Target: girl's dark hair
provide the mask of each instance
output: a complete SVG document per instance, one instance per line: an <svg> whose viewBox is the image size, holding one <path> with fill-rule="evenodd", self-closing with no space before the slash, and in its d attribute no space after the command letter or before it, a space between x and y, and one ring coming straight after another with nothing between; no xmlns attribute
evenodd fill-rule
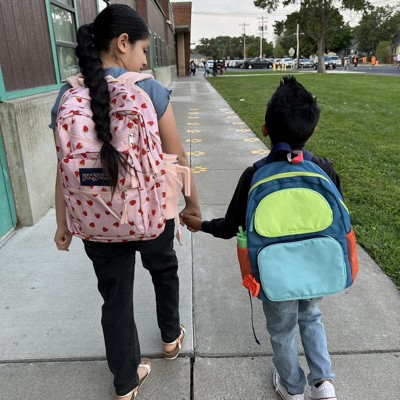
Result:
<svg viewBox="0 0 400 400"><path fill-rule="evenodd" d="M98 138L104 142L100 152L100 157L104 171L107 176L113 190L117 187L119 166L124 166L124 160L121 155L111 144L112 136L110 129L109 106L110 96L100 55L109 51L112 39L116 38L125 32L128 36L128 40L132 45L139 40L146 40L149 36L148 27L138 13L129 6L120 4L115 4L107 7L97 16L93 23L81 26L77 33L77 45L75 53L79 60L79 66L84 78L85 85L89 88L91 99L91 107Z"/></svg>
<svg viewBox="0 0 400 400"><path fill-rule="evenodd" d="M288 143L294 149L301 149L312 134L319 120L320 112L316 99L311 93L292 76L287 76L282 79L279 86L271 98L268 104L265 117L265 123L272 145L282 142Z"/></svg>

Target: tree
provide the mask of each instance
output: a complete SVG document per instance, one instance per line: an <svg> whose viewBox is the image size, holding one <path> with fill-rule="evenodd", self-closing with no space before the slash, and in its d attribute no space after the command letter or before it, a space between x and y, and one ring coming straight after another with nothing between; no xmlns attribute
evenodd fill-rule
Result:
<svg viewBox="0 0 400 400"><path fill-rule="evenodd" d="M342 9L348 9L357 11L366 10L369 6L368 0L302 0L299 13L295 13L302 31L316 44L318 57L319 61L318 66L318 72L325 72L323 57L327 48L327 40L329 32L335 28L335 21L337 21L339 11L333 4L337 5ZM269 12L276 10L281 3L285 6L296 3L296 0L284 0L281 2L278 0L254 0L255 6L265 9Z"/></svg>
<svg viewBox="0 0 400 400"><path fill-rule="evenodd" d="M390 63L392 62L391 57L392 57L391 52L391 43L387 41L383 41L378 43L376 51L378 59L381 63Z"/></svg>
<svg viewBox="0 0 400 400"><path fill-rule="evenodd" d="M296 48L297 44L296 35L296 29L298 21L300 22L300 57L306 56L307 57L317 52L317 43L308 34L313 32L313 19L309 17L299 21L299 14L296 12L287 16L286 21L277 21L274 26L274 33L280 36L277 41L282 48L287 50L283 54L287 54L287 51L291 47ZM333 10L331 16L332 26L335 28L327 29L326 46L325 51L340 52L350 45L352 37L352 31L349 25L344 22L343 17L338 11Z"/></svg>
<svg viewBox="0 0 400 400"><path fill-rule="evenodd" d="M400 21L400 11L396 12L394 7L379 7L369 12L364 14L358 26L354 30L355 36L358 41L358 47L360 51L370 53L375 53L379 42L388 41L392 43L399 33Z"/></svg>
<svg viewBox="0 0 400 400"><path fill-rule="evenodd" d="M219 50L218 49L214 38L210 39L206 38L202 38L201 40L200 38L200 45L197 45L195 49L193 50L197 53L200 53L205 55L205 56L213 58L213 59L218 57Z"/></svg>

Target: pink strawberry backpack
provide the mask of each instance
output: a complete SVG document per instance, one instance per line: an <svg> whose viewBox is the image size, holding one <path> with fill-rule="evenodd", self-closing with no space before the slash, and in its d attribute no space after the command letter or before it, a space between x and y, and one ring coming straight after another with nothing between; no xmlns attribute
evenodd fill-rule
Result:
<svg viewBox="0 0 400 400"><path fill-rule="evenodd" d="M82 76L71 77L67 81L72 87L62 97L58 112L56 124L56 148L64 198L66 206L68 227L72 234L86 240L105 242L121 242L137 240L148 240L158 237L164 230L166 219L166 180L160 136L158 130L157 115L148 94L134 84L138 81L152 77L151 75L126 72L117 79L107 76L110 94L110 129L113 137L111 143L127 160L127 169L120 168L118 185L113 195L102 169L99 153L103 142L97 138L91 111L89 89L84 85Z"/></svg>

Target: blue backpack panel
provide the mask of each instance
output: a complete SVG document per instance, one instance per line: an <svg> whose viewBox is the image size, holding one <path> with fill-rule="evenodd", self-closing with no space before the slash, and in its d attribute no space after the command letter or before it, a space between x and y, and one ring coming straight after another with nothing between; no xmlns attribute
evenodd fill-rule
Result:
<svg viewBox="0 0 400 400"><path fill-rule="evenodd" d="M263 300L267 297L273 301L282 301L320 297L336 293L350 286L355 279L358 269L355 236L351 226L349 214L340 193L328 175L317 165L309 160L303 160L303 152L293 158L289 152L287 161L279 161L266 164L257 169L253 177L247 205L246 223L247 229L248 250L254 279L262 285L257 297Z"/></svg>

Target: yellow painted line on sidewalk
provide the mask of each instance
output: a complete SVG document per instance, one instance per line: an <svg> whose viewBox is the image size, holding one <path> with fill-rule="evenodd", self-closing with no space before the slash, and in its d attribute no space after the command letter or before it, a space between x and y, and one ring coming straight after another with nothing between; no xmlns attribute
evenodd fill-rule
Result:
<svg viewBox="0 0 400 400"><path fill-rule="evenodd" d="M189 116L188 119L198 119L201 117L195 116Z"/></svg>
<svg viewBox="0 0 400 400"><path fill-rule="evenodd" d="M199 111L199 109L197 108L189 108L189 111Z"/></svg>
<svg viewBox="0 0 400 400"><path fill-rule="evenodd" d="M186 139L186 143L198 143L202 142L202 139Z"/></svg>
<svg viewBox="0 0 400 400"><path fill-rule="evenodd" d="M196 115L200 113L197 111L196 112L195 111L187 113L190 115Z"/></svg>
<svg viewBox="0 0 400 400"><path fill-rule="evenodd" d="M203 173L208 171L208 168L206 167L197 166L197 167L192 168L192 173L194 174L198 174Z"/></svg>
<svg viewBox="0 0 400 400"><path fill-rule="evenodd" d="M242 125L246 124L242 121L238 121L240 122L233 122L233 125Z"/></svg>
<svg viewBox="0 0 400 400"><path fill-rule="evenodd" d="M252 130L248 129L237 129L236 132L241 132L246 133L244 132L249 132Z"/></svg>
<svg viewBox="0 0 400 400"><path fill-rule="evenodd" d="M185 133L200 133L203 131L195 129L190 129L185 131L187 132Z"/></svg>
<svg viewBox="0 0 400 400"><path fill-rule="evenodd" d="M251 153L254 154L261 154L259 155L268 154L269 152L269 150L252 150Z"/></svg>
<svg viewBox="0 0 400 400"><path fill-rule="evenodd" d="M228 116L227 119L235 119L239 118L239 116Z"/></svg>
<svg viewBox="0 0 400 400"><path fill-rule="evenodd" d="M257 142L261 140L258 138L244 138L246 139L242 139L246 142Z"/></svg>
<svg viewBox="0 0 400 400"><path fill-rule="evenodd" d="M197 157L207 154L204 152L199 151L196 151L192 152L187 152L186 155L189 156Z"/></svg>
<svg viewBox="0 0 400 400"><path fill-rule="evenodd" d="M197 122L196 122L188 122L187 125L192 126L197 126L201 124Z"/></svg>
<svg viewBox="0 0 400 400"><path fill-rule="evenodd" d="M225 114L234 114L234 112L232 111L225 111Z"/></svg>

